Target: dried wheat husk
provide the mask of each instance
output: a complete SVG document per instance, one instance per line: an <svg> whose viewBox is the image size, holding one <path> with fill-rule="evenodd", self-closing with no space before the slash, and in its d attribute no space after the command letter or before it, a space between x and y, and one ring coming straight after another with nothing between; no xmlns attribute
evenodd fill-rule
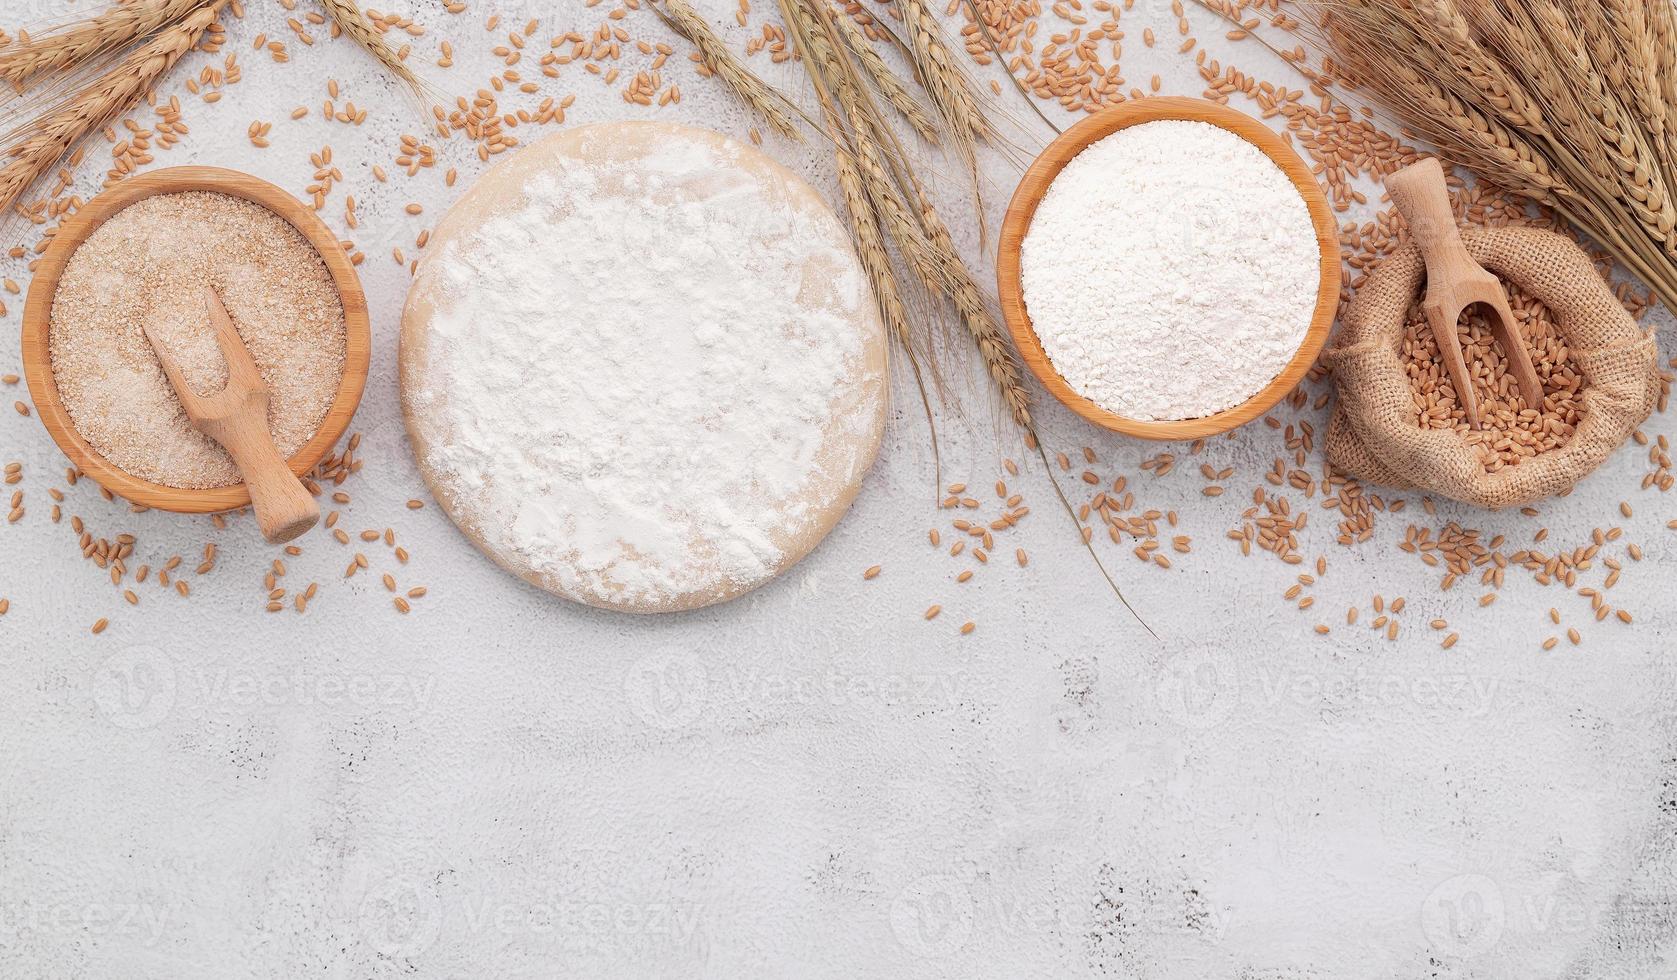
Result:
<svg viewBox="0 0 1677 980"><path fill-rule="evenodd" d="M1649 6L1648 28L1651 36L1650 43L1656 68L1655 72L1665 116L1664 126L1668 159L1677 160L1677 7L1671 4L1654 3Z"/></svg>
<svg viewBox="0 0 1677 980"><path fill-rule="evenodd" d="M936 484L942 484L935 419L907 307L904 301L883 230L867 196L856 162L831 107L827 107L828 133L834 144L835 165L861 262L871 284L882 321L903 352L912 372L931 434Z"/></svg>
<svg viewBox="0 0 1677 980"><path fill-rule="evenodd" d="M163 74L199 42L229 0L214 0L142 44L95 81L35 117L9 130L0 140L7 162L0 169L0 211L10 208L32 183L56 164L77 141L138 105Z"/></svg>
<svg viewBox="0 0 1677 980"><path fill-rule="evenodd" d="M829 18L838 28L838 33L850 53L865 71L875 88L886 101L895 108L919 135L930 143L936 144L940 142L938 127L926 110L885 62L852 18L830 6L825 8Z"/></svg>
<svg viewBox="0 0 1677 980"><path fill-rule="evenodd" d="M1494 184L1543 205L1597 242L1671 307L1677 308L1677 142L1672 125L1677 86L1667 68L1677 66L1677 30L1669 4L1639 0L1542 0L1513 4L1433 0L1309 0L1307 7L1318 33L1330 44L1347 80L1370 90L1412 131L1435 142L1446 157Z"/></svg>
<svg viewBox="0 0 1677 980"><path fill-rule="evenodd" d="M1027 443L1048 463L1030 413L1030 399L1011 348L984 295L955 248L947 227L925 196L909 162L867 90L863 73L851 60L831 20L814 14L801 0L780 0L781 9L827 118L843 190L852 215L867 214L876 258L887 258L877 233L883 229L929 292L949 297L974 341L1014 421L1024 430ZM1131 605L1086 535L1082 544L1118 600L1153 637L1158 635ZM1065 513L1078 524L1077 512L1050 470L1050 479Z"/></svg>
<svg viewBox="0 0 1677 980"><path fill-rule="evenodd" d="M919 81L928 94L950 137L950 143L969 173L978 207L980 240L987 240L987 228L977 167L976 142L994 138L996 134L981 110L970 79L961 64L957 62L945 40L937 18L923 0L901 0L899 8L903 14L910 52Z"/></svg>
<svg viewBox="0 0 1677 980"><path fill-rule="evenodd" d="M1464 81L1469 89L1461 95L1470 99L1477 97L1494 110L1496 118L1508 125L1543 132L1548 131L1542 109L1519 80L1510 75L1479 42L1462 11L1451 3L1422 3L1413 5L1416 16L1412 23L1421 41L1418 50L1430 64L1439 59L1447 59L1434 77L1442 82Z"/></svg>
<svg viewBox="0 0 1677 980"><path fill-rule="evenodd" d="M1650 236L1662 244L1667 253L1677 258L1677 214L1662 176L1664 168L1654 159L1647 136L1622 107L1611 83L1591 58L1582 36L1560 8L1544 7L1537 17L1561 76L1577 95L1599 142L1588 147L1588 152L1601 152L1614 172L1627 202Z"/></svg>
<svg viewBox="0 0 1677 980"><path fill-rule="evenodd" d="M176 24L190 13L209 4L213 0L127 0L92 17L30 35L25 39L0 49L0 79L19 86L44 73L76 69L99 55L120 50L156 32Z"/></svg>
<svg viewBox="0 0 1677 980"><path fill-rule="evenodd" d="M1659 4L1649 5L1643 0L1602 0L1609 23L1609 44L1622 54L1626 77L1621 88L1627 105L1645 125L1654 151L1659 156L1668 188L1677 189L1677 155L1672 152L1677 143L1673 141L1673 114L1677 107L1667 96L1666 85L1669 80L1662 78L1661 38L1654 22ZM1677 57L1671 46L1677 45L1677 37L1663 42L1673 58ZM1673 5L1664 3L1665 16L1671 16Z"/></svg>
<svg viewBox="0 0 1677 980"><path fill-rule="evenodd" d="M969 145L993 136L995 132L980 109L978 98L963 66L954 57L945 39L939 21L923 0L902 0L900 6L908 39L908 48L913 57L917 74L935 109L955 136Z"/></svg>
<svg viewBox="0 0 1677 980"><path fill-rule="evenodd" d="M435 105L438 101L427 86L385 40L369 18L353 0L320 0L324 8L344 34L375 58L417 98L427 105Z"/></svg>
<svg viewBox="0 0 1677 980"><path fill-rule="evenodd" d="M722 82L785 138L803 141L794 119L795 112L786 98L761 80L741 63L716 34L708 22L683 0L663 0L662 8L657 4L651 5L654 12L675 30L696 46L704 63Z"/></svg>
<svg viewBox="0 0 1677 980"><path fill-rule="evenodd" d="M803 62L824 98L830 93L849 129L863 181L873 208L908 264L929 291L948 297L971 336L1012 418L1024 429L1031 429L1030 398L1011 348L988 301L955 248L944 223L922 191L903 152L881 117L879 107L867 94L861 72L842 49L829 19L816 15L797 0L782 0L782 8L806 55Z"/></svg>

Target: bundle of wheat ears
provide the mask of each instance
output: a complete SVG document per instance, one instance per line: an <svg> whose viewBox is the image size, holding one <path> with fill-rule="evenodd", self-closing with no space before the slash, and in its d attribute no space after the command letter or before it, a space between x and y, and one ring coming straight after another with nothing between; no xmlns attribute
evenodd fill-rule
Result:
<svg viewBox="0 0 1677 980"><path fill-rule="evenodd" d="M32 34L24 33L0 47L0 80L13 88L12 96L0 110L0 214L13 207L34 182L48 172L83 138L138 107L173 64L202 41L231 0L123 0L96 15ZM370 52L405 84L417 90L421 84L384 41L352 0L325 0L336 28Z"/></svg>
<svg viewBox="0 0 1677 980"><path fill-rule="evenodd" d="M1497 185L1552 210L1602 246L1657 294L1669 309L1677 309L1677 85L1677 14L1668 0L1308 0L1314 23L1340 59L1347 81L1369 89L1416 134L1433 142L1448 158Z"/></svg>

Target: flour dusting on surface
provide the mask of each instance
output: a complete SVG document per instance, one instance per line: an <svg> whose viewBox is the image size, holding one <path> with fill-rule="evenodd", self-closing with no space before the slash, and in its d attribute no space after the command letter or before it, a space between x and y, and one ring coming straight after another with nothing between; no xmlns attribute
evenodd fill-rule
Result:
<svg viewBox="0 0 1677 980"><path fill-rule="evenodd" d="M439 417L444 432L423 461L458 500L467 522L504 561L542 577L573 598L612 606L670 608L699 593L753 588L802 553L788 554L797 536L821 519L829 502L819 490L829 482L853 484L872 460L872 449L840 452L829 432L867 433L878 424L876 411L835 412L856 399L864 363L868 296L854 256L831 215L800 206L758 175L733 165L728 146L669 138L628 160L567 160L527 178L516 206L502 210L444 248L427 270L438 307L429 327L429 369L409 394L415 412Z"/></svg>
<svg viewBox="0 0 1677 980"><path fill-rule="evenodd" d="M1285 173L1259 149L1239 136L1207 123L1165 119L1120 130L1085 149L1056 176L1030 222L1021 257L1023 291L1031 322L1054 367L1073 389L1113 413L1144 421L1200 418L1235 407L1259 392L1283 371L1304 341L1316 305L1320 280L1319 249L1308 207Z"/></svg>

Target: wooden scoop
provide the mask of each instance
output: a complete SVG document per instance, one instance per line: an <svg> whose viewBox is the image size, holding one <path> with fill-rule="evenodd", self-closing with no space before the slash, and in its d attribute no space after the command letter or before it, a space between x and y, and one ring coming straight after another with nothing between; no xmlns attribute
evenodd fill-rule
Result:
<svg viewBox="0 0 1677 980"><path fill-rule="evenodd" d="M1469 423L1477 429L1481 423L1480 412L1456 329L1463 310L1478 303L1485 308L1488 322L1502 346L1527 408L1542 409L1542 386L1501 281L1472 258L1461 239L1449 198L1443 169L1437 160L1428 158L1390 176L1385 183L1389 196L1407 222L1413 239L1421 250L1426 263L1427 291L1422 306Z"/></svg>
<svg viewBox="0 0 1677 980"><path fill-rule="evenodd" d="M291 541L311 529L319 520L318 504L290 468L273 441L268 425L269 390L215 290L206 286L204 293L208 316L228 368L227 385L212 396L198 396L185 381L172 354L147 327L145 333L194 428L213 439L227 450L243 475L261 531L268 542L278 544Z"/></svg>

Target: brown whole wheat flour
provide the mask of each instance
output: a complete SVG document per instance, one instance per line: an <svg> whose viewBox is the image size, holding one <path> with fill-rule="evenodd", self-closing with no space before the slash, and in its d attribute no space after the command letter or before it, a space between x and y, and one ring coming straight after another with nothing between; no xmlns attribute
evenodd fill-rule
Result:
<svg viewBox="0 0 1677 980"><path fill-rule="evenodd" d="M1545 310L1538 323L1526 323L1545 390L1544 407L1523 406L1511 390L1498 394L1492 407L1503 415L1487 423L1495 435L1488 443L1452 420L1453 395L1410 375L1425 371L1410 315L1423 289L1426 269L1418 249L1413 244L1393 252L1363 285L1343 317L1336 345L1323 356L1333 371L1339 397L1325 443L1332 465L1362 481L1402 489L1418 489L1490 508L1521 506L1572 489L1647 419L1660 393L1656 343L1635 322L1580 248L1565 236L1533 229L1503 228L1466 232L1463 237L1472 256L1504 280L1528 311ZM1470 365L1477 372L1496 374L1496 364L1469 352ZM1482 393L1499 386L1492 376L1481 384Z"/></svg>
<svg viewBox="0 0 1677 980"><path fill-rule="evenodd" d="M290 457L314 435L332 403L344 366L346 331L341 299L321 256L295 227L261 205L218 193L188 192L147 198L111 216L72 256L56 290L50 328L50 348L55 380L74 426L103 457L128 473L164 485L196 489L233 485L242 479L224 450L190 425L142 330L145 324L177 355L187 382L200 394L212 394L226 383L226 366L207 321L201 292L205 285L216 288L270 390L269 426L280 452Z"/></svg>

